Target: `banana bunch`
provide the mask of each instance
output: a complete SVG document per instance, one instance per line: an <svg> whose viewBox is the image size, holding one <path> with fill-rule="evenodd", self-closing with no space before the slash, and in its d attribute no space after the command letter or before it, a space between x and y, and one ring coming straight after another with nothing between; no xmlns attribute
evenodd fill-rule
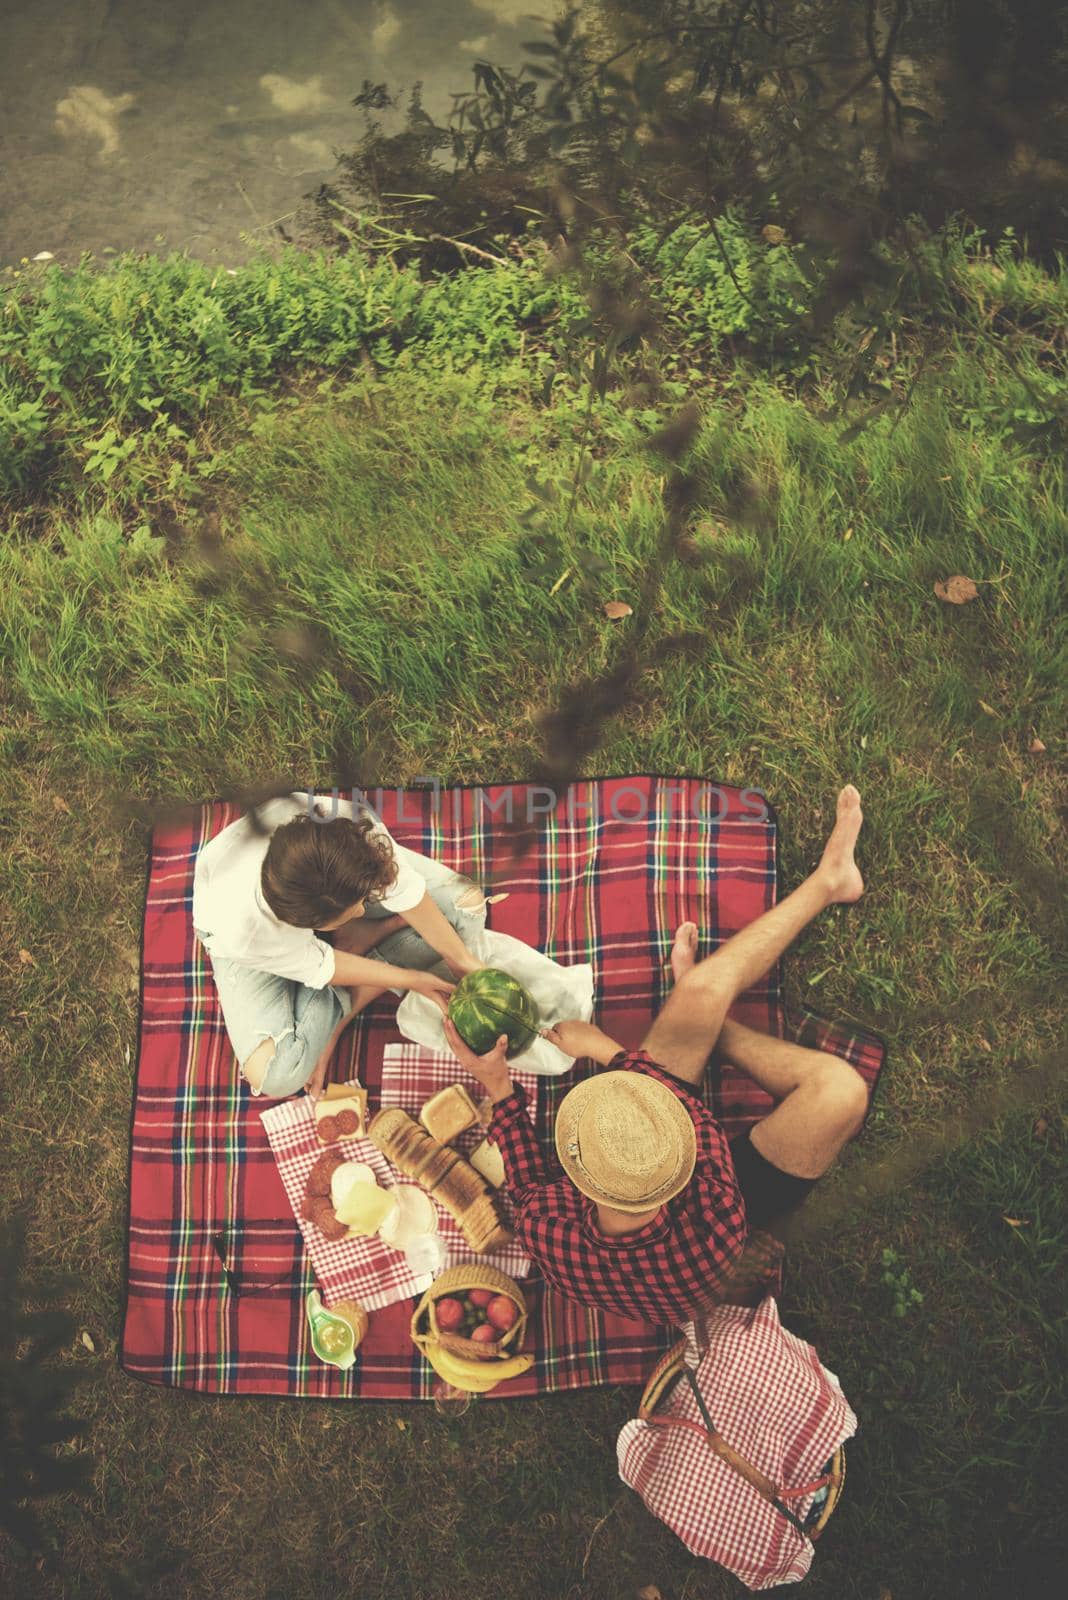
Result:
<svg viewBox="0 0 1068 1600"><path fill-rule="evenodd" d="M493 1389L501 1382L525 1373L533 1364L533 1355L520 1354L504 1359L483 1360L456 1355L433 1343L425 1351L426 1356L438 1376L454 1387L472 1393L483 1393Z"/></svg>

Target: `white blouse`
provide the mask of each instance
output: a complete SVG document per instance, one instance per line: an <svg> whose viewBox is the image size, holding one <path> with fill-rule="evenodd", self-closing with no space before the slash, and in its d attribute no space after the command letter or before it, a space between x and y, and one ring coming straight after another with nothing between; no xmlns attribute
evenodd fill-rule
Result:
<svg viewBox="0 0 1068 1600"><path fill-rule="evenodd" d="M335 966L334 948L311 929L295 927L278 919L264 900L260 885L261 869L271 835L277 827L308 810L308 792L300 792L268 802L257 811L264 832L256 829L248 815L227 826L199 851L194 874L193 926L212 957L223 958L320 989L333 980ZM412 864L414 853L397 844L382 823L375 821L372 832L389 841L398 867L394 883L377 899L387 911L401 913L418 906L426 890L426 879ZM325 816L353 816L352 801L318 796Z"/></svg>

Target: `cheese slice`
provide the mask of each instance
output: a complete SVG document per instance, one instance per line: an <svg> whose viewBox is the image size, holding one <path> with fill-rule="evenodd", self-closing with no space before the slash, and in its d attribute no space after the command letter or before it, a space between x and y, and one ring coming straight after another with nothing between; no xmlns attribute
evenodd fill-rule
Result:
<svg viewBox="0 0 1068 1600"><path fill-rule="evenodd" d="M488 1140L483 1140L468 1157L469 1163L482 1178L494 1188L499 1188L504 1184L506 1176L504 1161L497 1146Z"/></svg>
<svg viewBox="0 0 1068 1600"><path fill-rule="evenodd" d="M321 1098L326 1100L347 1099L353 1096L365 1096L365 1092L359 1084L353 1081L342 1083L330 1083L324 1087Z"/></svg>
<svg viewBox="0 0 1068 1600"><path fill-rule="evenodd" d="M437 1211L432 1199L413 1183L404 1183L396 1187L397 1206L393 1213L385 1219L380 1230L380 1236L383 1242L400 1251L407 1251L413 1242L435 1234L438 1226Z"/></svg>
<svg viewBox="0 0 1068 1600"><path fill-rule="evenodd" d="M336 1218L354 1233L363 1236L371 1236L377 1233L382 1223L394 1209L397 1203L394 1195L382 1189L377 1184L356 1183L347 1194L342 1205L336 1208Z"/></svg>
<svg viewBox="0 0 1068 1600"><path fill-rule="evenodd" d="M339 1206L343 1206L355 1186L370 1184L374 1185L378 1182L374 1171L368 1164L352 1161L341 1163L331 1176L331 1201L336 1213Z"/></svg>

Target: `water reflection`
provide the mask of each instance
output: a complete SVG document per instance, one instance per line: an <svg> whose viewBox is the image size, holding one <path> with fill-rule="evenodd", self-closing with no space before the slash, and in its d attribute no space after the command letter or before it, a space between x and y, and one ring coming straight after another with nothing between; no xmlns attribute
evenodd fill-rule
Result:
<svg viewBox="0 0 1068 1600"><path fill-rule="evenodd" d="M84 251L178 248L227 263L243 258L257 241L269 240L275 220L293 215L301 196L331 174L335 150L353 146L363 126L349 103L366 77L397 88L421 78L426 106L436 116L449 108L449 91L469 87L471 62L477 54L518 64L520 39L538 34L535 0L230 0L0 0L5 49L0 54L0 263L49 250L64 262Z"/></svg>

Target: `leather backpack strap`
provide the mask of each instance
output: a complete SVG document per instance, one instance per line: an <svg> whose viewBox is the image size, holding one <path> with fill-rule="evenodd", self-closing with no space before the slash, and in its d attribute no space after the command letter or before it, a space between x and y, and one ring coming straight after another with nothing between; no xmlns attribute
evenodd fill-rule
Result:
<svg viewBox="0 0 1068 1600"><path fill-rule="evenodd" d="M692 1369L684 1364L684 1374L691 1388L705 1424L705 1434L714 1452L742 1477L790 1523L802 1539L807 1538L802 1522L780 1499L775 1484L751 1464L723 1439L716 1429L701 1393Z"/></svg>

